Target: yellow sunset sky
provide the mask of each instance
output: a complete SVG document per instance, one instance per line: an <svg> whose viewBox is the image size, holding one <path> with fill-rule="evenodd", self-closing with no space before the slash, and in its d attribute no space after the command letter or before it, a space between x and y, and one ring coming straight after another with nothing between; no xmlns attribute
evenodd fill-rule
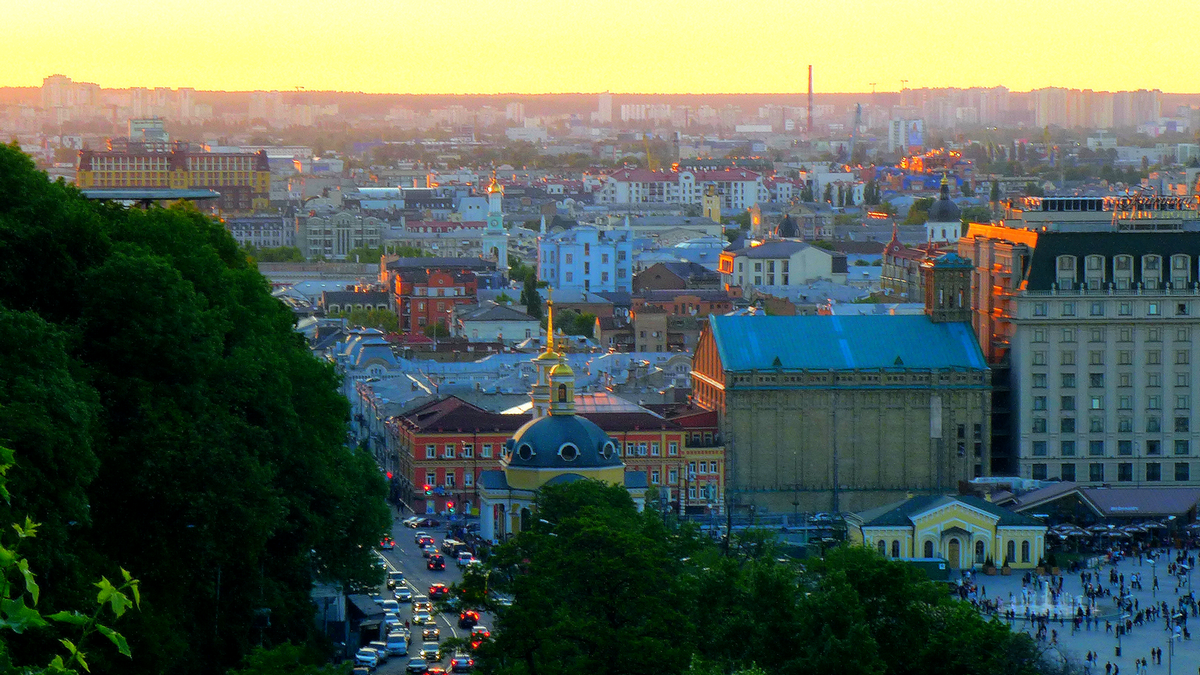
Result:
<svg viewBox="0 0 1200 675"><path fill-rule="evenodd" d="M1130 3L1107 0L836 1L712 0L507 0L0 0L6 40L0 66L0 86L39 86L46 75L58 73L111 88L138 86L192 87L207 90L296 89L407 93L524 93L569 92L713 93L799 92L806 89L805 65L814 64L817 92L854 91L897 91L905 78L909 87L1006 86L1017 92L1052 85L1107 90L1158 88L1168 92L1200 92L1200 41L1189 34L1197 16L1196 0Z"/></svg>

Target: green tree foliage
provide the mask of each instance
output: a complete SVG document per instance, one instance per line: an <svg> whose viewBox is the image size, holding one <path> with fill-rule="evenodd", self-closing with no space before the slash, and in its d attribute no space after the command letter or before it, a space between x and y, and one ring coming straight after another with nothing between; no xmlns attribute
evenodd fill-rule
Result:
<svg viewBox="0 0 1200 675"><path fill-rule="evenodd" d="M350 671L350 664L326 665L324 655L319 650L286 642L273 648L256 647L244 658L240 668L228 671L228 675L348 675Z"/></svg>
<svg viewBox="0 0 1200 675"><path fill-rule="evenodd" d="M243 249L245 253L252 261L261 262L304 262L305 258L299 248L292 246L286 246L270 248L259 248L249 244L244 244Z"/></svg>
<svg viewBox="0 0 1200 675"><path fill-rule="evenodd" d="M964 224L973 223L990 223L992 219L992 212L990 207L986 206L969 206L961 210L961 220Z"/></svg>
<svg viewBox="0 0 1200 675"><path fill-rule="evenodd" d="M970 197L974 195L975 191L973 184L968 180L963 180L960 190L965 197Z"/></svg>
<svg viewBox="0 0 1200 675"><path fill-rule="evenodd" d="M519 302L526 307L526 313L533 318L541 318L542 314L542 302L541 297L538 291L538 282L535 274L527 273L524 277L522 290Z"/></svg>
<svg viewBox="0 0 1200 675"><path fill-rule="evenodd" d="M926 221L928 217L928 211L933 206L934 198L920 198L915 200L908 213L904 222L907 225L923 225Z"/></svg>
<svg viewBox="0 0 1200 675"><path fill-rule="evenodd" d="M812 188L810 184L805 184L801 191L800 198L801 202L808 202L810 203L814 201L814 196Z"/></svg>
<svg viewBox="0 0 1200 675"><path fill-rule="evenodd" d="M579 312L573 309L565 309L555 312L555 333L561 332L566 335L590 337L594 337L596 315L585 312ZM547 318L541 318L541 324L544 329L548 324Z"/></svg>
<svg viewBox="0 0 1200 675"><path fill-rule="evenodd" d="M142 611L125 617L123 628L134 658L119 664L121 673L212 673L237 664L253 642L307 641L314 631L309 590L315 579L362 585L378 578L369 550L388 525L384 482L371 456L344 447L347 407L334 368L313 358L293 328L294 319L222 226L185 205L143 211L87 201L73 187L48 181L16 147L0 146L0 306L8 332L0 332L0 377L6 378L3 396L37 388L34 373L44 382L41 394L6 401L26 418L0 430L28 475L13 485L11 507L41 521L55 550L30 549L30 565L47 570L42 581L51 608L78 606L96 591L89 580L113 573L119 563L141 579ZM15 663L32 663L46 653L44 638L35 633L9 638L8 649ZM252 626L257 608L271 609L271 627L261 631ZM93 669L114 673L102 654Z"/></svg>
<svg viewBox="0 0 1200 675"><path fill-rule="evenodd" d="M993 180L992 182L989 196L989 200L994 203L999 202L1001 195L1000 184L998 180Z"/></svg>
<svg viewBox="0 0 1200 675"><path fill-rule="evenodd" d="M1029 636L1014 633L997 621L983 619L973 608L952 598L914 567L880 557L869 549L850 545L832 550L823 559L807 558L803 567L778 559L773 533L752 530L736 537L727 553L688 525L674 526L651 509L638 514L624 488L583 481L541 489L534 513L521 514L529 528L492 552L488 570L469 576L458 590L467 601L496 611L499 631L480 650L480 672L495 675L533 675L539 673L644 673L651 663L655 672L706 675L721 673L849 673L857 675L989 675L993 673L1032 675L1041 671L1038 651ZM512 595L512 607L497 607L484 595L489 586Z"/></svg>
<svg viewBox="0 0 1200 675"><path fill-rule="evenodd" d="M1025 187L1025 192L1026 196L1043 197L1044 193L1042 186L1034 182L1028 182Z"/></svg>
<svg viewBox="0 0 1200 675"><path fill-rule="evenodd" d="M398 316L390 310L370 309L354 309L348 312L342 312L330 313L331 317L347 319L350 325L374 328L391 333L399 333L399 327Z"/></svg>
<svg viewBox="0 0 1200 675"><path fill-rule="evenodd" d="M831 182L825 186L823 197L823 201L832 204L834 199L833 194L833 186Z"/></svg>
<svg viewBox="0 0 1200 675"><path fill-rule="evenodd" d="M509 275L510 280L521 283L526 282L531 276L536 283L537 271L536 265L527 265L515 256L511 256Z"/></svg>
<svg viewBox="0 0 1200 675"><path fill-rule="evenodd" d="M450 337L450 331L443 323L436 323L425 326L423 332L426 337L437 338L446 338Z"/></svg>
<svg viewBox="0 0 1200 675"><path fill-rule="evenodd" d="M347 252L346 260L350 262L371 263L378 263L384 255L396 255L407 258L434 257L432 253L428 253L417 247L388 245L384 247L358 247Z"/></svg>
<svg viewBox="0 0 1200 675"><path fill-rule="evenodd" d="M869 206L875 206L880 204L881 198L881 191L876 181L872 178L864 187L864 203Z"/></svg>

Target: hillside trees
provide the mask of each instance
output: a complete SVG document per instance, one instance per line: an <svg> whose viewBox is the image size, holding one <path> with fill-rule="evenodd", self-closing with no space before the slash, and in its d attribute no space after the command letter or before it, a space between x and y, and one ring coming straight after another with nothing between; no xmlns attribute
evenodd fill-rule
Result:
<svg viewBox="0 0 1200 675"><path fill-rule="evenodd" d="M141 210L89 202L70 186L49 183L15 147L0 148L0 379L0 440L15 451L11 514L27 513L45 526L30 552L31 564L44 571L43 602L52 611L95 592L87 583L122 566L141 579L142 608L122 625L134 656L119 666L122 673L211 673L235 665L260 637L264 645L312 637L310 586L314 579L361 583L375 576L369 551L387 525L384 483L371 458L344 445L347 408L332 367L313 359L294 330L292 314L270 296L267 285L221 226L187 206ZM35 662L44 638L35 631L7 641L14 663ZM258 609L270 609L270 628L254 625ZM102 659L92 672L111 672Z"/></svg>

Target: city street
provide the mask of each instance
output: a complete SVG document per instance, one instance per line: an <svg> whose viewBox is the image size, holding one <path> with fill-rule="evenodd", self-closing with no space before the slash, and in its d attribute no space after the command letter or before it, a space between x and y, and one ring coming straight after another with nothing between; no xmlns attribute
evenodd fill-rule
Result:
<svg viewBox="0 0 1200 675"><path fill-rule="evenodd" d="M413 529L404 526L401 517L393 520L392 535L396 545L392 551L381 551L388 563L389 571L398 570L404 573L406 583L414 596L428 596L430 585L440 582L450 586L462 580L462 573L451 555L445 553L446 567L444 571L427 570L426 561L414 539L417 531L423 531L433 537L439 549L445 537L449 523L443 522L437 527ZM420 634L420 627L412 625L408 656L394 656L374 672L383 675L397 675L405 672L405 667L410 659L418 657L423 641ZM435 618L443 641L450 637L464 637L470 632L459 628L457 624L457 615L436 613ZM411 620L411 603L401 603L401 619ZM440 663L448 672L451 654L443 654ZM491 617L486 614L481 614L481 625L492 627ZM384 587L381 591L385 598L391 598L393 593Z"/></svg>

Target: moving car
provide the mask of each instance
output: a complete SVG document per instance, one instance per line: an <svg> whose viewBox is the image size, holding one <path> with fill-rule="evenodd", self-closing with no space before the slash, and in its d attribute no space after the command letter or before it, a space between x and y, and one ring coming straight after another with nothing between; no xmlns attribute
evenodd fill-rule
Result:
<svg viewBox="0 0 1200 675"><path fill-rule="evenodd" d="M422 547L422 556L426 558L436 555L440 555L437 548L431 544L427 544Z"/></svg>
<svg viewBox="0 0 1200 675"><path fill-rule="evenodd" d="M405 669L405 672L411 675L423 674L428 672L428 663L422 658L412 658L408 663Z"/></svg>
<svg viewBox="0 0 1200 675"><path fill-rule="evenodd" d="M457 651L451 660L450 665L451 672L456 673L461 673L472 672L474 665L474 659L462 651Z"/></svg>
<svg viewBox="0 0 1200 675"><path fill-rule="evenodd" d="M415 534L414 537L415 544L422 545L422 539L431 538L427 532L418 530Z"/></svg>
<svg viewBox="0 0 1200 675"><path fill-rule="evenodd" d="M355 655L355 663L372 669L377 668L380 664L379 654L375 650L368 647L363 647L358 650Z"/></svg>
<svg viewBox="0 0 1200 675"><path fill-rule="evenodd" d="M435 642L440 641L440 629L435 626L425 626L422 631L422 637L425 642Z"/></svg>
<svg viewBox="0 0 1200 675"><path fill-rule="evenodd" d="M438 661L441 659L440 646L438 643L430 642L426 642L422 645L420 653L423 658L428 661Z"/></svg>
<svg viewBox="0 0 1200 675"><path fill-rule="evenodd" d="M413 528L417 528L417 522L422 519L420 516L411 516L404 519L401 523L406 527Z"/></svg>
<svg viewBox="0 0 1200 675"><path fill-rule="evenodd" d="M428 597L423 595L418 595L413 598L412 609L414 613L419 611L432 612L432 603Z"/></svg>
<svg viewBox="0 0 1200 675"><path fill-rule="evenodd" d="M385 599L380 604L385 612L389 612L399 614L400 610L399 603L394 599Z"/></svg>
<svg viewBox="0 0 1200 675"><path fill-rule="evenodd" d="M402 632L390 632L387 637L386 643L389 654L393 656L407 655L408 651L407 636Z"/></svg>
<svg viewBox="0 0 1200 675"><path fill-rule="evenodd" d="M412 620L412 624L417 625L425 625L434 623L434 622L429 613L424 611L418 611L420 612L415 612Z"/></svg>
<svg viewBox="0 0 1200 675"><path fill-rule="evenodd" d="M445 596L449 593L448 587L443 583L438 582L431 585L429 589L429 597L434 600L439 599Z"/></svg>
<svg viewBox="0 0 1200 675"><path fill-rule="evenodd" d="M459 567L463 568L475 561L473 554L468 551L462 551L458 553L456 562Z"/></svg>
<svg viewBox="0 0 1200 675"><path fill-rule="evenodd" d="M380 544L380 548L383 550L393 550L395 547L395 541L390 537L385 537Z"/></svg>
<svg viewBox="0 0 1200 675"><path fill-rule="evenodd" d="M376 651L380 664L386 663L389 659L390 653L385 641L373 641L366 646Z"/></svg>
<svg viewBox="0 0 1200 675"><path fill-rule="evenodd" d="M485 626L481 625L477 625L472 628L470 636L470 644L472 649L477 649L482 642L490 638L490 630Z"/></svg>
<svg viewBox="0 0 1200 675"><path fill-rule="evenodd" d="M404 575L402 571L396 570L388 572L387 579L387 589L392 590L403 585L404 579Z"/></svg>
<svg viewBox="0 0 1200 675"><path fill-rule="evenodd" d="M427 569L435 571L441 571L445 570L445 561L443 556L439 554L429 556L427 564Z"/></svg>
<svg viewBox="0 0 1200 675"><path fill-rule="evenodd" d="M479 623L480 617L479 613L474 610L464 610L460 615L458 623L460 628L468 629L472 629Z"/></svg>
<svg viewBox="0 0 1200 675"><path fill-rule="evenodd" d="M463 549L467 548L467 544L456 539L448 538L443 541L441 547L442 551L449 554L456 555Z"/></svg>
<svg viewBox="0 0 1200 675"><path fill-rule="evenodd" d="M385 624L389 631L393 631L404 627L404 622L397 613L389 613L385 615Z"/></svg>
<svg viewBox="0 0 1200 675"><path fill-rule="evenodd" d="M411 602L413 596L411 590L404 586L395 589L394 594L396 600L400 603L404 603Z"/></svg>
<svg viewBox="0 0 1200 675"><path fill-rule="evenodd" d="M427 671L427 675L445 675L447 671L446 671L444 667L439 664L430 664Z"/></svg>

